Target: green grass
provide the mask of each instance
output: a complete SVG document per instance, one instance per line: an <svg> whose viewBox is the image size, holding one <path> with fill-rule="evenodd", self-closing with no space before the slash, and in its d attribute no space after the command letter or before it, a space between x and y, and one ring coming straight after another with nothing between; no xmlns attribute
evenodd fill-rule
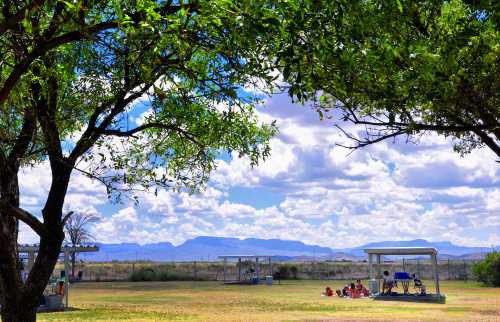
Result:
<svg viewBox="0 0 500 322"><path fill-rule="evenodd" d="M216 282L147 282L85 283L74 285L70 293L70 303L74 310L69 312L39 314L38 321L215 321L314 321L319 320L370 321L499 321L500 313L500 289L483 287L473 282L442 282L442 290L447 296L447 304L434 304L374 301L367 299L355 299L327 298L319 295L325 287L339 288L345 282L337 281L288 281L270 287L265 285L251 286L223 285Z"/></svg>

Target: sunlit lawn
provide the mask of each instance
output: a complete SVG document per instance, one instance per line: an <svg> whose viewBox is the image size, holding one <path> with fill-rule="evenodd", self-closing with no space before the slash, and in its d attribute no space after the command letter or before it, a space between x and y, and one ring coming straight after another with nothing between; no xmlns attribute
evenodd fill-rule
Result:
<svg viewBox="0 0 500 322"><path fill-rule="evenodd" d="M224 285L214 282L200 282L86 283L73 286L70 295L70 304L74 310L70 312L40 314L38 320L43 321L166 321L174 320L203 321L280 321L297 320L398 321L418 320L427 321L500 321L500 289L483 287L473 282L442 282L442 290L447 296L447 304L433 304L375 301L368 299L355 299L327 298L320 295L326 285L337 289L344 283L340 281L288 281L278 285L268 286L264 285L249 286Z"/></svg>

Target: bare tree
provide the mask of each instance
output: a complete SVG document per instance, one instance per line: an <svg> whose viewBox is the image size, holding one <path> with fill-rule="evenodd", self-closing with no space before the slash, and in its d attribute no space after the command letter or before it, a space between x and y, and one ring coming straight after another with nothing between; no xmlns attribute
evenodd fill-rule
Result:
<svg viewBox="0 0 500 322"><path fill-rule="evenodd" d="M89 226L99 221L101 219L97 214L89 212L85 213L72 213L66 222L64 228L66 237L66 241L70 243L73 247L79 245L96 240L89 230ZM71 276L74 279L75 273L76 254L74 251L71 255L71 263L72 267Z"/></svg>

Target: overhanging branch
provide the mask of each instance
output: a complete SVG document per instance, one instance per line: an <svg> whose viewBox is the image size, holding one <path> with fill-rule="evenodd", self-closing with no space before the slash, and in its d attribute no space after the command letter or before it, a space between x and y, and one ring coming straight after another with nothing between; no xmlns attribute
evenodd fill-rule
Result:
<svg viewBox="0 0 500 322"><path fill-rule="evenodd" d="M397 137L401 135L407 135L408 142L414 134L421 132L423 133L428 131L432 132L455 133L472 133L478 136L482 143L492 150L496 155L500 157L500 142L490 135L496 135L499 128L497 124L492 122L488 124L468 124L464 123L459 120L454 120L456 124L431 124L415 122L404 122L391 120L389 116L385 115L387 121L376 116L378 115L369 115L362 118L356 114L354 110L350 108L345 108L346 113L342 119L346 122L350 122L356 125L364 125L366 134L364 138L359 138L347 132L340 126L336 125L349 139L353 140L356 144L352 146L338 145L350 149L357 149L388 139Z"/></svg>
<svg viewBox="0 0 500 322"><path fill-rule="evenodd" d="M113 129L107 129L100 132L104 135L110 136L125 137L133 137L135 134L151 128L161 129L173 131L177 132L190 141L199 147L203 146L192 134L176 125L172 124L167 124L156 122L144 124L137 127L133 129L126 131L117 130Z"/></svg>

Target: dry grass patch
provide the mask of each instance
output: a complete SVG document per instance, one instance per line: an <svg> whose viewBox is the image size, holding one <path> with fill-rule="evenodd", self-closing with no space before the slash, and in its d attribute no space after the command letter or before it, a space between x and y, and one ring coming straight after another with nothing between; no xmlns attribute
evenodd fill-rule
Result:
<svg viewBox="0 0 500 322"><path fill-rule="evenodd" d="M345 283L341 281L288 281L271 287L265 285L251 286L224 285L216 282L153 282L131 283L127 282L105 283L84 283L73 286L70 295L70 302L77 309L70 312L42 314L38 317L40 321L193 321L409 321L499 321L500 289L483 287L473 282L442 282L442 290L448 296L446 304L434 304L375 301L368 299L321 298L320 294L325 287L339 288Z"/></svg>

